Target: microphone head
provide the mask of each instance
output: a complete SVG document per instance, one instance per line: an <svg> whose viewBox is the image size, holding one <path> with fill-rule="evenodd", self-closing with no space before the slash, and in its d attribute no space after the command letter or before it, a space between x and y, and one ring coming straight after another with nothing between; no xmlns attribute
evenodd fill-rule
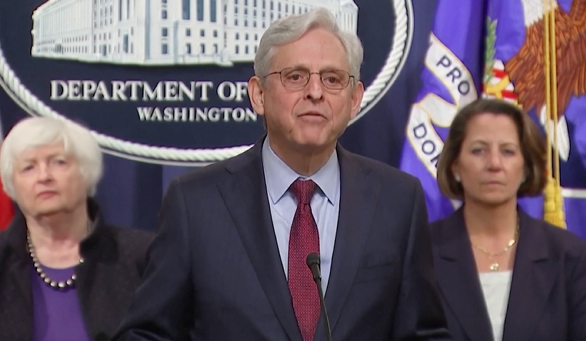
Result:
<svg viewBox="0 0 586 341"><path fill-rule="evenodd" d="M307 266L311 268L311 267L315 265L320 266L320 257L318 253L313 252L308 254L306 260Z"/></svg>

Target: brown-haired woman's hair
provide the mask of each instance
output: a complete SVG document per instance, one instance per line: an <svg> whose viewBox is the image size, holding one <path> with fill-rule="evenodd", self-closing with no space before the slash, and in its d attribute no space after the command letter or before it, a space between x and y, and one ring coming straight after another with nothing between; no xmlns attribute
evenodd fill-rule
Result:
<svg viewBox="0 0 586 341"><path fill-rule="evenodd" d="M489 99L478 99L464 107L457 113L450 127L449 133L437 164L437 179L439 187L443 194L453 199L462 199L464 192L461 183L455 180L452 170L452 166L459 156L462 144L465 137L468 123L475 116L487 113L510 117L516 125L520 146L524 160L526 178L518 190L517 196L529 196L541 194L547 182L546 165L547 160L546 153L546 140L529 116L516 106L503 100Z"/></svg>

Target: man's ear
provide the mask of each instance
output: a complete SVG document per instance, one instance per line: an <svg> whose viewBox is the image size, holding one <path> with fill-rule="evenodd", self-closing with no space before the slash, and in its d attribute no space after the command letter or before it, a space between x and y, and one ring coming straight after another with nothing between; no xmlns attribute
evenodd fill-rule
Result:
<svg viewBox="0 0 586 341"><path fill-rule="evenodd" d="M264 116L264 90L263 85L260 78L256 76L250 78L248 85L248 92L250 100L252 106L254 111L259 115Z"/></svg>
<svg viewBox="0 0 586 341"><path fill-rule="evenodd" d="M360 109L360 105L361 105L364 93L364 86L362 82L358 81L354 87L353 86L351 97L352 95L352 106L351 119L355 118Z"/></svg>

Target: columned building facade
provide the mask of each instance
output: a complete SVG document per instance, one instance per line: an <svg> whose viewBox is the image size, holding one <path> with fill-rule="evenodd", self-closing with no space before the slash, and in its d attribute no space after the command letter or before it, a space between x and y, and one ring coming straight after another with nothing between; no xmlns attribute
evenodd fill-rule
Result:
<svg viewBox="0 0 586 341"><path fill-rule="evenodd" d="M215 64L228 66L235 62L253 62L261 36L273 21L285 16L304 13L319 6L328 8L336 17L342 30L357 32L358 8L352 0L138 0L49 0L33 12L33 46L31 52L32 56L62 59L72 59L89 62L103 62L127 64L153 64L162 65L185 64Z"/></svg>

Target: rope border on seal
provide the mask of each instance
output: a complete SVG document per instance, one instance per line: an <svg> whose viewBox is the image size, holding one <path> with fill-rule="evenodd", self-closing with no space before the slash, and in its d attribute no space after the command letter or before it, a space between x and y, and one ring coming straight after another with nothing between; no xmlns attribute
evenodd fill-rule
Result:
<svg viewBox="0 0 586 341"><path fill-rule="evenodd" d="M133 160L156 164L190 166L199 166L233 157L249 149L253 145L205 149L183 149L167 147L156 147L123 140L90 130L105 153ZM392 48L385 65L378 74L373 82L366 90L358 114L349 124L354 123L374 106L388 90L395 81L404 65L413 37L413 8L410 0L392 0L396 17L395 28ZM30 115L37 116L45 116L70 121L71 120L61 115L45 104L29 91L21 82L9 65L5 58L0 43L0 85L13 100Z"/></svg>

